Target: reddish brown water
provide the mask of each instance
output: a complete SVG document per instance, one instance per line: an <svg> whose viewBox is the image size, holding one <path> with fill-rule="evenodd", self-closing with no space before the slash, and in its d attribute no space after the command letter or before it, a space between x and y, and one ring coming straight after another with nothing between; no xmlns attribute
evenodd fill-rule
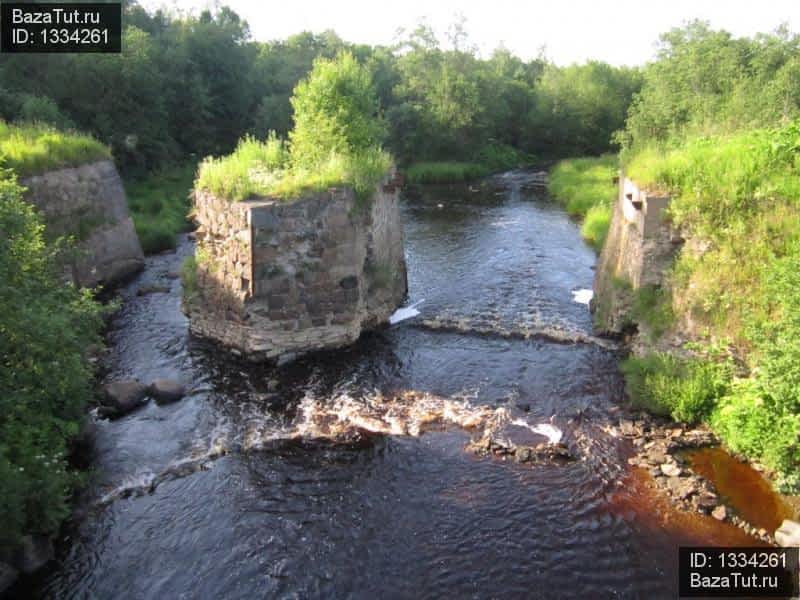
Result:
<svg viewBox="0 0 800 600"><path fill-rule="evenodd" d="M744 519L757 528L765 528L771 535L784 519L793 518L793 510L780 496L774 492L769 482L757 471L745 463L741 462L720 448L709 448L686 453L692 467L697 473L713 482L718 492L733 509Z"/></svg>

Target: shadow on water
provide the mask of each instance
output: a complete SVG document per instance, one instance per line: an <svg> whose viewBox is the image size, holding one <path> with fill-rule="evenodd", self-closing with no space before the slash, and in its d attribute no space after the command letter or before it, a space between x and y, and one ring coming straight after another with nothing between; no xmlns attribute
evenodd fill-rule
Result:
<svg viewBox="0 0 800 600"><path fill-rule="evenodd" d="M125 302L110 331L109 379L175 377L193 387L187 399L167 407L150 404L120 421L99 421L94 475L82 514L69 528L53 569L28 584L27 594L42 597L131 598L374 597L655 597L675 597L677 545L685 543L750 543L739 530L705 517L678 515L653 492L647 481L627 468L628 442L607 435L602 426L614 422L623 391L615 353L593 344L557 344L547 339L430 330L407 322L368 334L348 349L311 355L281 368L243 363L208 343L190 339L180 307L180 281L173 276L193 245L185 239L176 252L149 258L146 271L121 292ZM410 303L421 299L419 319L475 319L512 332L535 327L592 334L587 306L573 302L573 292L591 288L595 256L569 218L517 172L476 193L464 188L423 190L421 197L404 201ZM558 428L579 459L565 464L519 464L500 458L479 458L463 450L479 426L469 419L502 414L531 426L546 423ZM344 444L319 433L332 425L358 432ZM170 292L136 295L139 287L166 282ZM385 427L399 433L375 435L368 431ZM113 496L118 489L142 491Z"/></svg>

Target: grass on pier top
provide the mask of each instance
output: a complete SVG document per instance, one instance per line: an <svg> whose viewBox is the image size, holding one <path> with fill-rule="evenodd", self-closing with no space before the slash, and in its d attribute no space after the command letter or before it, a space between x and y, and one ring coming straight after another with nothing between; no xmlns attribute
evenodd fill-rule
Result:
<svg viewBox="0 0 800 600"><path fill-rule="evenodd" d="M31 123L9 124L0 120L0 157L2 157L2 166L14 169L18 176L23 177L51 170L74 166L98 160L111 158L110 150L105 146L90 136L82 133L60 131L46 125Z"/></svg>
<svg viewBox="0 0 800 600"><path fill-rule="evenodd" d="M232 201L240 201L255 197L267 197L290 200L311 193L323 191L333 187L346 186L353 187L359 198L369 194L390 169L392 161L389 154L378 148L372 148L353 154L332 153L323 163L312 169L292 165L286 143L274 136L270 136L265 142L251 137L242 138L233 154L223 157L208 157L201 163L195 183L196 189L202 189Z"/></svg>

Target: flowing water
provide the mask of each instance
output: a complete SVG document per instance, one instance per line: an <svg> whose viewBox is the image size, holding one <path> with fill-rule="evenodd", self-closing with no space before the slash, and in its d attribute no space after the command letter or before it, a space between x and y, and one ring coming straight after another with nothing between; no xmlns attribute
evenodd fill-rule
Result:
<svg viewBox="0 0 800 600"><path fill-rule="evenodd" d="M403 202L410 301L421 314L365 336L349 349L313 355L281 368L240 363L215 346L190 339L180 307L180 281L173 276L193 246L185 239L176 252L149 258L146 271L123 291L124 305L111 324L108 379L174 377L191 385L190 396L171 406L150 405L117 421L99 421L92 484L61 548L56 566L29 585L34 596L84 598L255 598L259 597L404 598L468 597L529 598L675 597L679 544L752 544L740 530L705 517L677 513L654 491L646 473L629 469L630 443L607 433L609 423L615 423L623 392L613 345L592 337L587 305L595 258L563 211L546 201L528 173L510 173L495 179L489 189L433 188ZM465 444L487 433L541 442L560 433L577 460L527 465L464 451ZM166 281L171 292L137 295L138 288Z"/></svg>

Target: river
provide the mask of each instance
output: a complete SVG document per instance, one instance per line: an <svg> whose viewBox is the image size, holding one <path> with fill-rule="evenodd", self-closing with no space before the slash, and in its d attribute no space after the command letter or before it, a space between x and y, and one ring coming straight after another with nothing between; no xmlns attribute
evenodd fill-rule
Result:
<svg viewBox="0 0 800 600"><path fill-rule="evenodd" d="M624 393L615 351L593 343L561 343L529 333L543 329L590 337L592 321L586 305L575 301L573 293L591 288L596 254L581 240L578 228L523 172L496 177L487 189L431 188L403 202L410 303L421 300L420 316L367 335L349 349L309 356L280 369L243 363L210 344L190 338L180 306L180 280L174 277L193 244L184 238L177 251L148 258L146 271L120 292L124 301L109 330L108 379L174 377L192 386L192 394L174 405L153 404L117 421L99 421L91 484L60 548L57 564L30 584L32 595L45 598L346 598L485 598L651 598L676 596L678 545L747 544L752 541L732 525L674 511L651 486L646 473L627 467L631 443L603 432L602 423L614 422ZM472 432L449 422L412 435L375 435L343 442L313 436L314 413L370 405L370 415L409 390L436 407L447 401L477 411L499 411L530 425L549 423L562 430L566 442L582 449L578 460L556 464L525 464L464 452ZM170 293L136 294L140 287L168 284ZM431 322L455 323L459 326L437 329Z"/></svg>

